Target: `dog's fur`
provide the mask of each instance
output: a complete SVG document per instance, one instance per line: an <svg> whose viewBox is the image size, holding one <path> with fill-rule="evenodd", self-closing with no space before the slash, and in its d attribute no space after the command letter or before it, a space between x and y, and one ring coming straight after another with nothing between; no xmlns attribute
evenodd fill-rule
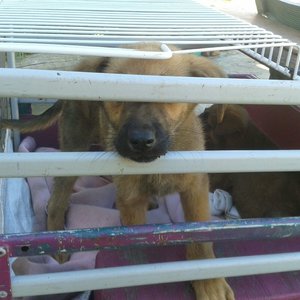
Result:
<svg viewBox="0 0 300 300"><path fill-rule="evenodd" d="M107 150L117 151L123 157L139 162L151 162L171 150L204 150L204 136L200 122L193 112L195 104L176 103L147 103L68 101L58 101L53 107L38 118L26 123L3 121L1 126L17 128L24 132L47 127L54 119L59 121L60 144L62 151L81 151L88 150L90 144L96 140ZM114 176L114 182L117 188L117 206L120 211L122 225L133 225L145 223L145 215L148 208L150 195L163 195L176 191L180 193L186 220L192 222L209 220L210 216L208 200L208 176L204 174L192 174L162 175L142 175ZM224 73L209 60L192 55L176 55L168 60L142 60L118 58L113 59L101 58L93 58L82 62L77 71L95 72L158 75L212 77L225 77ZM48 208L48 230L56 230L63 229L65 213L68 207L68 200L76 177L68 178L55 178L55 184ZM224 278L196 281L193 284L198 299L234 299L233 293ZM187 246L187 257L190 259L214 257L211 243L195 244ZM155 44L140 44L133 47L137 49L160 51L159 46Z"/></svg>
<svg viewBox="0 0 300 300"><path fill-rule="evenodd" d="M287 172L269 173L262 173L242 173L220 174L210 174L210 190L221 188L231 193L235 204L242 218L300 216L300 172L291 173ZM214 105L206 109L201 116L204 125L207 140L206 145L207 149L212 150L274 150L278 148L257 129L250 119L246 109L239 105L227 105L220 110L220 105ZM220 111L223 111L223 116L220 117Z"/></svg>

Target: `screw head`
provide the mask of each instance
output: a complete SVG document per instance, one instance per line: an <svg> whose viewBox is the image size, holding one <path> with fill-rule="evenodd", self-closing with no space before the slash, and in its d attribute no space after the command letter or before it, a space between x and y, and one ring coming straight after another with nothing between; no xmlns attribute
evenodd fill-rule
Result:
<svg viewBox="0 0 300 300"><path fill-rule="evenodd" d="M5 291L0 291L0 298L6 298L8 295L9 294Z"/></svg>

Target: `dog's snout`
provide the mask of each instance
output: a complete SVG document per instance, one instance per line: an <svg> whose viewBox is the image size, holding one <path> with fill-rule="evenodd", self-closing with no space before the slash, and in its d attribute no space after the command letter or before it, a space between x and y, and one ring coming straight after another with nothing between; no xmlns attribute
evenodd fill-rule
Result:
<svg viewBox="0 0 300 300"><path fill-rule="evenodd" d="M117 152L122 156L138 162L150 162L167 153L169 145L169 137L163 127L159 124L154 122L150 123L140 122L130 120L122 126L114 142Z"/></svg>
<svg viewBox="0 0 300 300"><path fill-rule="evenodd" d="M141 151L146 151L151 149L155 144L156 140L154 131L150 129L133 129L128 132L128 141L129 145L132 150Z"/></svg>

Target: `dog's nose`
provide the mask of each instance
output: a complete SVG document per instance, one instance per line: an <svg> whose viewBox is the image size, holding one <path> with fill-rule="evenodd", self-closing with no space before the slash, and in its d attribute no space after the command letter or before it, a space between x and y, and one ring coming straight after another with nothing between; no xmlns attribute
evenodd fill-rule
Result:
<svg viewBox="0 0 300 300"><path fill-rule="evenodd" d="M155 137L155 133L150 129L133 129L135 130L130 130L128 134L128 143L132 150L139 151L146 151L151 149L155 144L156 139Z"/></svg>

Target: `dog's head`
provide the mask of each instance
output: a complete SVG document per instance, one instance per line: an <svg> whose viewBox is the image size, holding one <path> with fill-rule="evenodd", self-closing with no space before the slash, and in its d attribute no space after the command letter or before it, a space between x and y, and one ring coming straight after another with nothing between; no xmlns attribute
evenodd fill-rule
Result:
<svg viewBox="0 0 300 300"><path fill-rule="evenodd" d="M206 134L206 143L207 149L213 150L226 149L239 149L243 148L244 138L248 128L249 122L249 116L246 110L242 106L238 105L213 105L206 109L200 117L204 126L204 130Z"/></svg>
<svg viewBox="0 0 300 300"><path fill-rule="evenodd" d="M240 105L214 105L205 110L205 111L200 117L202 121L206 135L206 147L210 150L250 150L277 149L278 147L266 136L257 128L251 119L246 109Z"/></svg>
<svg viewBox="0 0 300 300"><path fill-rule="evenodd" d="M113 133L112 142L113 148L122 156L138 162L150 162L163 155L172 148L173 138L178 127L192 114L196 104L178 103L114 102L103 102L102 106ZM222 77L226 76L220 69L207 59L193 55L174 55L171 59L165 60L132 59L120 58L113 58L105 61L104 72L107 73L126 74L149 75L174 76ZM147 51L160 51L160 46L157 44L138 44L129 48L141 49Z"/></svg>

